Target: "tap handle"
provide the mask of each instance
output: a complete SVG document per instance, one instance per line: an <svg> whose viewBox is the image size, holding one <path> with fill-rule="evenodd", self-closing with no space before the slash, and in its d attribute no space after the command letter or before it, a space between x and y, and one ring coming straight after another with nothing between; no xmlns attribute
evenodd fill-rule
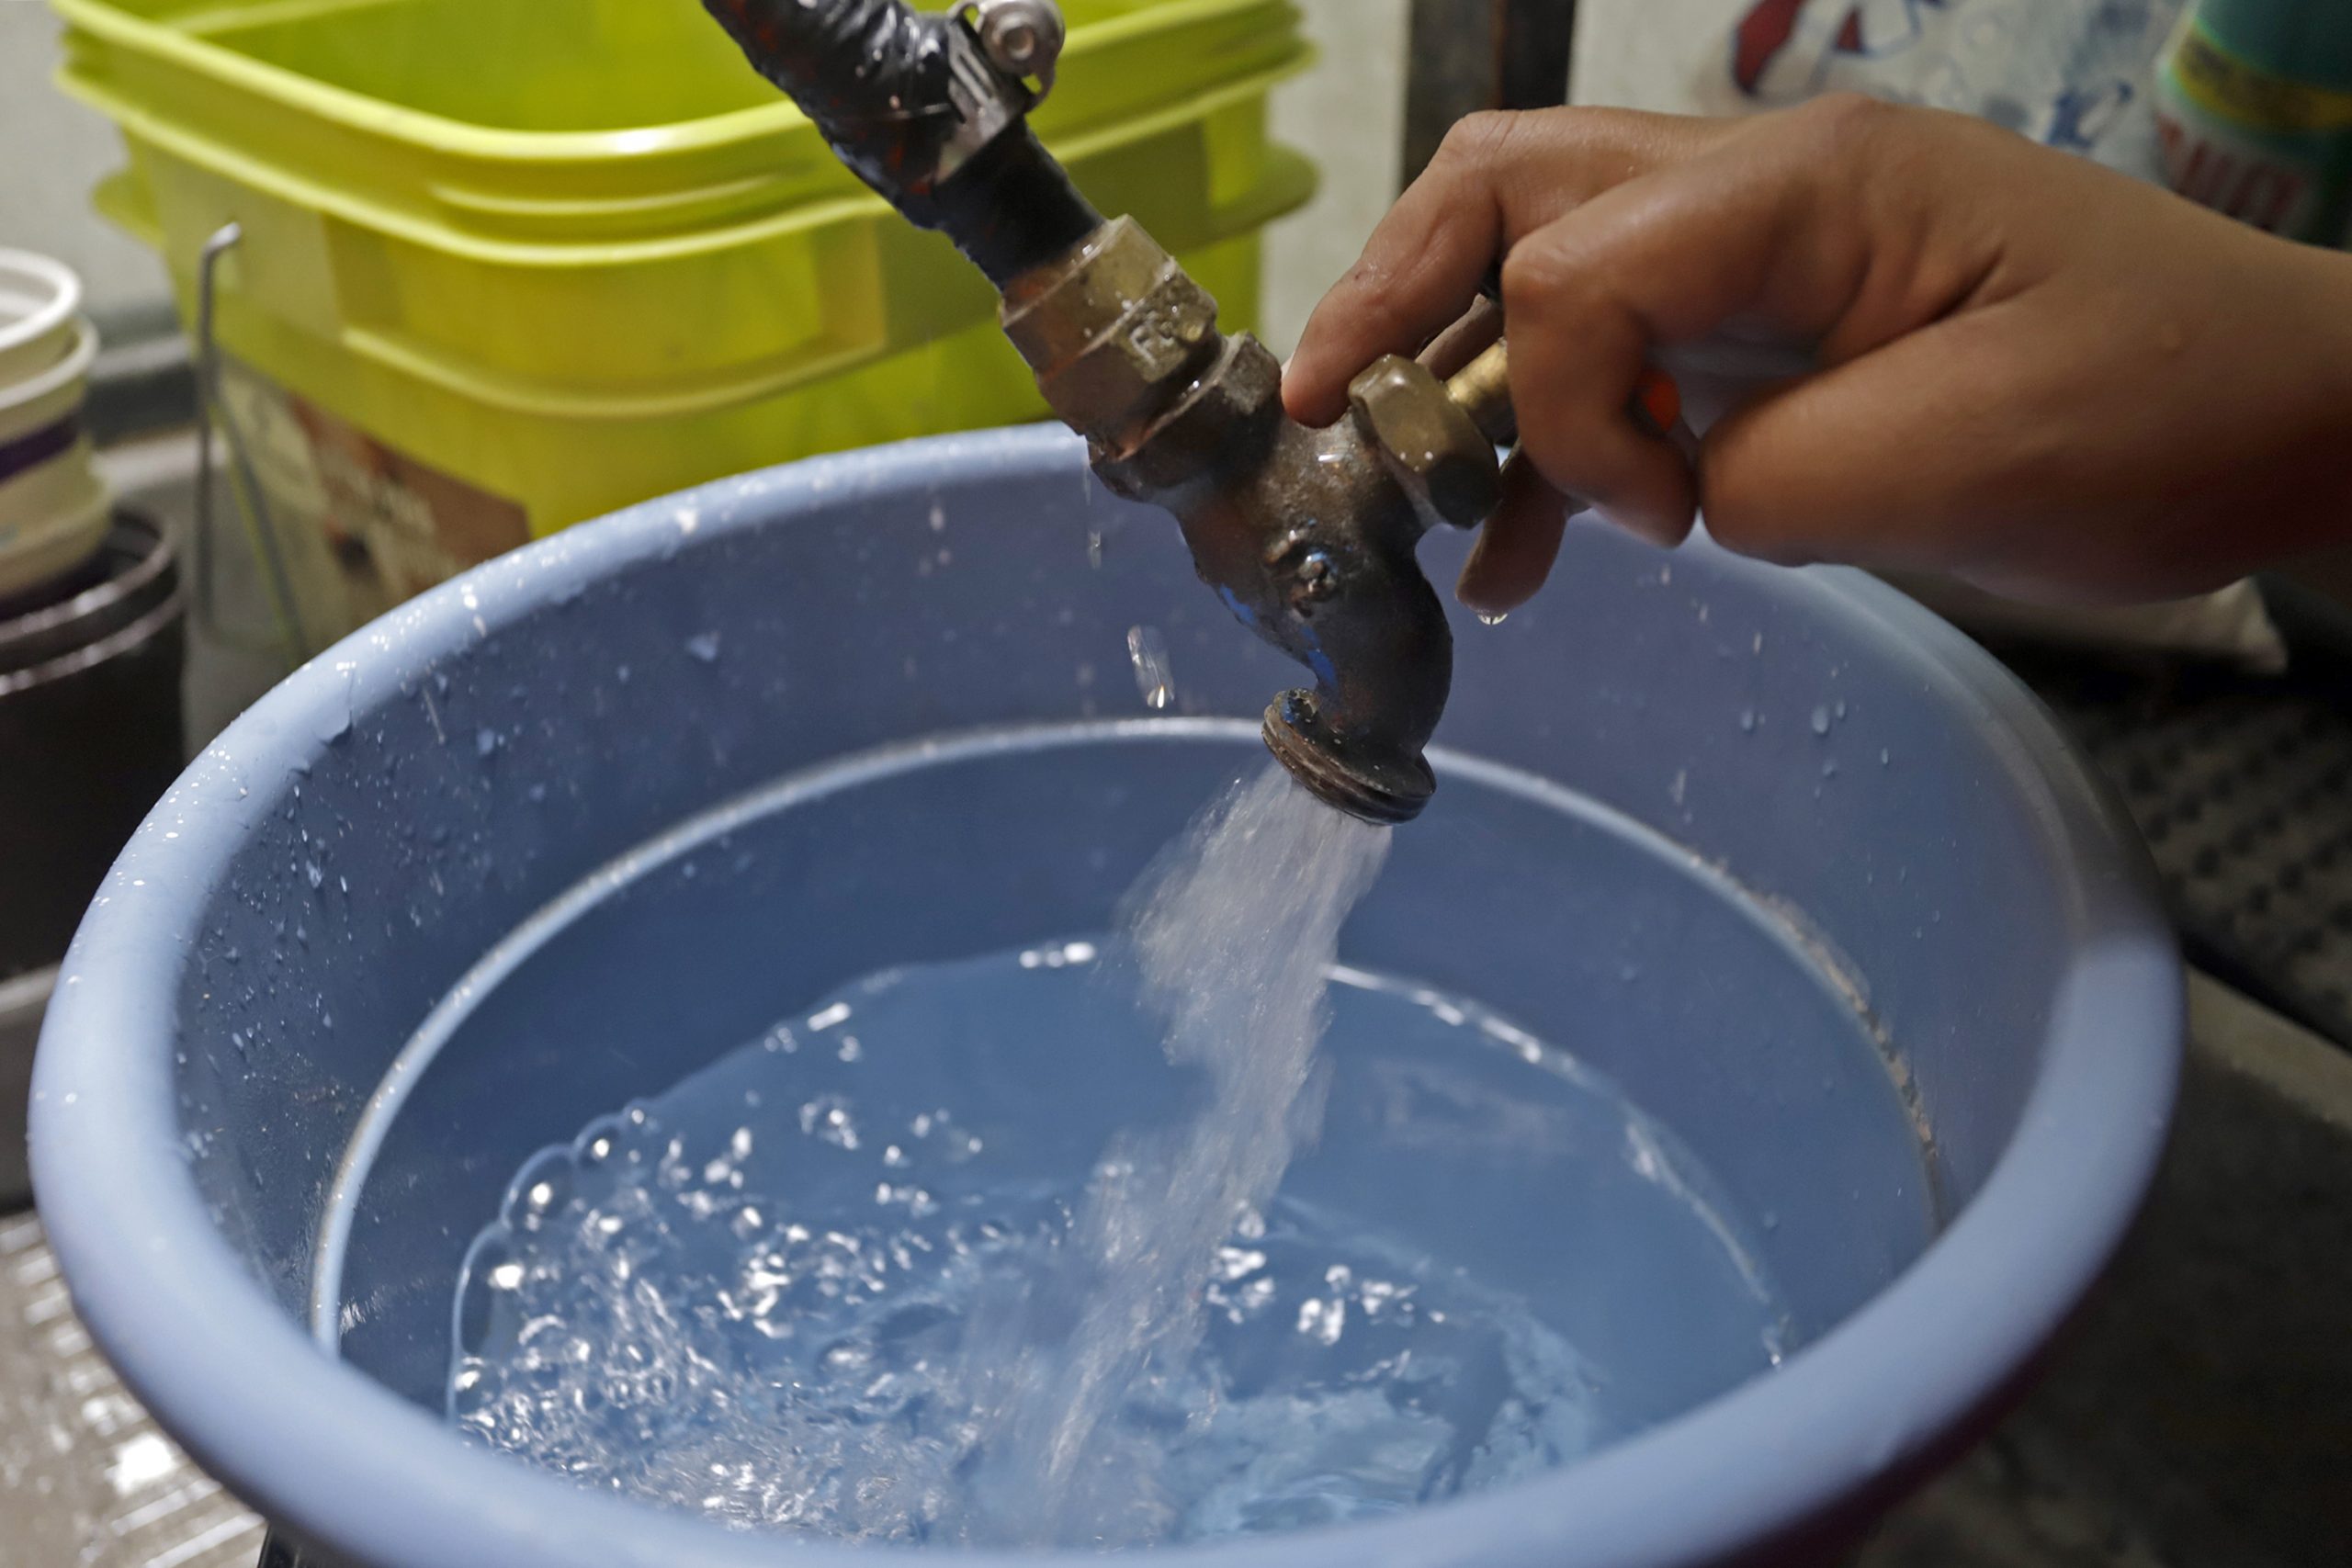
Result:
<svg viewBox="0 0 2352 1568"><path fill-rule="evenodd" d="M1486 437L1498 446L1511 446L1518 440L1518 423L1510 388L1507 342L1499 339L1446 381L1448 394ZM1654 367L1645 370L1636 386L1633 408L1638 422L1654 434L1668 436L1681 446L1688 428L1681 425L1681 393L1671 376Z"/></svg>
<svg viewBox="0 0 2352 1568"><path fill-rule="evenodd" d="M1446 380L1447 394L1468 416L1483 436L1498 448L1515 446L1518 438L1517 420L1510 389L1507 343L1499 339Z"/></svg>

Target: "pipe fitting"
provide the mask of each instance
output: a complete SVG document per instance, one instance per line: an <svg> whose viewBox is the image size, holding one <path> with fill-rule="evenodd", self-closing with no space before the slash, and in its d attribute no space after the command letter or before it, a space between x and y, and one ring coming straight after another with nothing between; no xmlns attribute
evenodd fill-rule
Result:
<svg viewBox="0 0 2352 1568"><path fill-rule="evenodd" d="M1122 450L1122 432L1094 438L1096 470L1108 489L1126 498L1166 504L1195 485L1216 483L1260 462L1282 422L1280 404L1281 367L1262 344L1248 335L1223 340L1216 360L1179 393L1177 402L1139 432L1128 432Z"/></svg>
<svg viewBox="0 0 2352 1568"><path fill-rule="evenodd" d="M1430 369L1418 361L1393 355L1383 357L1359 375L1349 389L1351 412L1370 442L1431 526L1441 523L1465 529L1476 527L1496 509L1501 495L1500 466L1493 445Z"/></svg>
<svg viewBox="0 0 2352 1568"><path fill-rule="evenodd" d="M1003 311L1003 328L1035 372L1040 390L1054 412L1072 427L1121 451L1134 443L1118 437L1149 423L1183 392L1220 347L1216 302L1130 218L1108 221L1076 252L1019 281Z"/></svg>

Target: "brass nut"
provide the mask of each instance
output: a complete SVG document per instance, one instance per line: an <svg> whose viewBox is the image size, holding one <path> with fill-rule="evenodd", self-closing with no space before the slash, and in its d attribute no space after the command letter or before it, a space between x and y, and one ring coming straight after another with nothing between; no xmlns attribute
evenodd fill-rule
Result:
<svg viewBox="0 0 2352 1568"><path fill-rule="evenodd" d="M1049 406L1067 423L1081 430L1116 441L1125 436L1127 424L1151 416L1181 392L1217 341L1215 301L1173 264L1138 297L1130 299L1113 325L1071 357L1040 372L1037 383Z"/></svg>
<svg viewBox="0 0 2352 1568"><path fill-rule="evenodd" d="M1280 413L1281 367L1270 352L1250 333L1227 340L1221 357L1176 407L1149 428L1130 450L1102 455L1097 470L1115 492L1136 499L1151 499L1212 475L1248 453L1255 453Z"/></svg>
<svg viewBox="0 0 2352 1568"><path fill-rule="evenodd" d="M1500 500L1500 469L1493 446L1430 370L1414 360L1393 355L1375 362L1351 384L1350 401L1360 427L1428 521L1475 528L1490 515Z"/></svg>
<svg viewBox="0 0 2352 1568"><path fill-rule="evenodd" d="M1073 252L1022 276L1008 287L1001 317L1003 329L1034 371L1045 375L1078 356L1118 322L1135 301L1145 296L1178 267L1170 256L1132 218L1123 217L1106 222Z"/></svg>

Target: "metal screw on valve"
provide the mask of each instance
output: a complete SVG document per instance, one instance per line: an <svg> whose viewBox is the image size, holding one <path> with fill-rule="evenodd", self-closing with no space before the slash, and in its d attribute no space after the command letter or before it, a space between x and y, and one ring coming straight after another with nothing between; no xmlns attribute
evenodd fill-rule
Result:
<svg viewBox="0 0 2352 1568"><path fill-rule="evenodd" d="M1056 66L1066 39L1066 23L1052 0L967 0L956 8L956 15L969 17L981 47L990 62L1012 77L1035 78L1040 85L1040 98L1052 88Z"/></svg>

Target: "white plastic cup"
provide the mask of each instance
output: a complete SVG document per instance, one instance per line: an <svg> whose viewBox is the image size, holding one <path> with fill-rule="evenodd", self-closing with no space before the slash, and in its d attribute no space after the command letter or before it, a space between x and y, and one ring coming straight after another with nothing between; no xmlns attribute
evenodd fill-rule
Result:
<svg viewBox="0 0 2352 1568"><path fill-rule="evenodd" d="M0 249L0 597L13 596L70 570L98 548L107 532L111 498L96 470L92 446L79 421L96 347L97 334L80 310L82 288L70 267L28 252Z"/></svg>

